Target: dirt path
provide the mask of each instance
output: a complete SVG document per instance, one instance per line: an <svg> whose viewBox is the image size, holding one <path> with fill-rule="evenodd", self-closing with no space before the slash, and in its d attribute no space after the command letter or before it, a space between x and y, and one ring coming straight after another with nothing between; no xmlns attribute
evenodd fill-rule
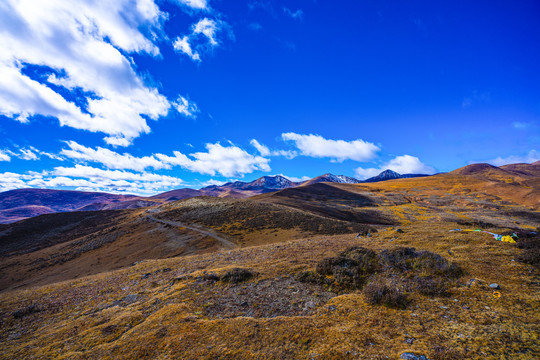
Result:
<svg viewBox="0 0 540 360"><path fill-rule="evenodd" d="M183 227L196 232L203 234L212 238L220 242L225 249L232 249L238 247L234 243L218 235L209 229L200 227L195 225L189 225L175 221L159 219L151 215L148 215L147 218L153 221L158 222L172 226Z"/></svg>

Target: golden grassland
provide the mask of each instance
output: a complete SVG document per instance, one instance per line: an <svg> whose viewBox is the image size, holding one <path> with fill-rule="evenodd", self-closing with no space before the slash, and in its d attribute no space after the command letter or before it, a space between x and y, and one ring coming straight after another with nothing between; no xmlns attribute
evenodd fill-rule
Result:
<svg viewBox="0 0 540 360"><path fill-rule="evenodd" d="M515 261L520 251L515 245L495 241L488 234L448 232L460 224L426 220L412 220L401 227L403 234L390 227L371 236L357 239L353 234L330 236L315 236L286 242L178 258L145 261L121 270L31 289L0 293L1 359L167 359L174 358L197 359L396 359L405 351L426 355L431 359L535 359L540 355L539 280L537 268ZM302 270L314 269L318 261L336 254L351 246L361 246L378 251L404 245L431 251L459 264L466 272L447 297L428 297L410 293L411 303L403 310L369 305L361 292L334 293L329 289L296 281L295 275ZM234 267L242 267L257 273L256 277L238 284L207 280L210 273L220 275ZM494 281L500 285L500 298L487 286ZM415 216L423 216L416 208Z"/></svg>
<svg viewBox="0 0 540 360"><path fill-rule="evenodd" d="M522 263L524 250L515 244L496 241L490 235L478 232L451 232L452 228L480 228L497 233L538 230L540 201L538 179L512 176L488 169L491 178L477 178L456 173L370 184L322 184L262 195L250 200L198 198L130 212L125 221L99 236L80 239L7 259L14 273L31 265L36 256L53 259L65 257L66 263L54 264L55 283L51 283L51 273L30 272L20 275L26 282L27 289L0 292L0 359L397 359L405 352L425 355L430 359L540 359L540 274L537 266ZM427 296L405 289L409 301L403 309L370 304L362 289L348 291L338 287L339 278L328 274L324 284L301 282L299 274L315 270L321 260L335 256L352 246L361 246L379 253L405 246L432 252L462 267L464 274L451 284L448 296ZM193 225L230 238L238 248L224 251L216 239L193 231ZM255 276L237 283L222 280L237 267ZM123 234L113 241L101 243L84 252L81 247L115 233ZM358 237L352 225L357 224L373 235ZM123 268L109 272L113 261ZM42 276L32 284L27 275ZM497 292L488 286L494 282L501 286ZM73 279L73 274L86 274L94 275ZM188 224L192 229L173 224Z"/></svg>

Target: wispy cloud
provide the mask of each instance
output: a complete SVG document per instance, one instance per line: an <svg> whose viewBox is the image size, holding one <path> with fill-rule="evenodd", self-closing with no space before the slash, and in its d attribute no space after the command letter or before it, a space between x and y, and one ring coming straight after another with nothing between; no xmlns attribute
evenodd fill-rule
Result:
<svg viewBox="0 0 540 360"><path fill-rule="evenodd" d="M252 139L250 142L251 145L255 147L262 157L263 156L281 156L285 157L289 159L292 159L297 156L297 152L295 151L281 150L271 150L265 145L259 143L256 139Z"/></svg>
<svg viewBox="0 0 540 360"><path fill-rule="evenodd" d="M187 6L192 9L201 10L207 10L209 9L208 4L206 0L176 0L181 4Z"/></svg>
<svg viewBox="0 0 540 360"><path fill-rule="evenodd" d="M183 115L187 117L194 118L196 118L197 114L199 110L196 104L191 102L183 96L179 96L176 102L173 103L173 105L178 112Z"/></svg>
<svg viewBox="0 0 540 360"><path fill-rule="evenodd" d="M486 162L496 166L500 166L508 164L521 163L532 163L540 160L540 152L534 149L529 151L529 153L522 155L514 155L506 157L498 157L494 159L489 160Z"/></svg>
<svg viewBox="0 0 540 360"><path fill-rule="evenodd" d="M435 169L421 162L419 158L409 155L401 155L403 156L398 156L388 162L377 168L364 168L360 167L355 170L356 176L360 179L364 179L375 176L385 170L389 169L401 174L431 174L435 173Z"/></svg>
<svg viewBox="0 0 540 360"><path fill-rule="evenodd" d="M114 170L106 170L80 165L76 165L73 167L57 167L53 170L40 173L34 172L28 172L23 174L8 172L0 173L0 191L5 191L20 188L30 187L43 188L73 188L84 191L104 191L114 193L119 193L149 195L157 193L170 188L177 187L184 184L180 178L144 172L142 173L134 173L126 171Z"/></svg>
<svg viewBox="0 0 540 360"><path fill-rule="evenodd" d="M219 143L211 144L206 144L207 152L197 152L187 155L175 150L172 156L159 153L141 157L137 157L127 153L121 154L111 150L99 147L94 149L81 145L73 141L67 141L68 149L62 149L61 154L66 157L86 163L98 163L110 169L116 169L140 171L150 168L157 169L170 169L175 166L194 172L212 175L220 174L226 177L240 177L258 170L263 171L270 171L269 159L262 156L253 155L234 145L224 146Z"/></svg>
<svg viewBox="0 0 540 360"><path fill-rule="evenodd" d="M81 145L74 141L67 141L66 143L69 149L62 149L60 153L67 158L86 163L90 162L102 164L109 169L126 169L138 171L142 171L148 168L161 169L166 169L172 167L168 164L164 163L153 156L136 157L128 153L120 154L114 151L105 148L99 147L95 149Z"/></svg>
<svg viewBox="0 0 540 360"><path fill-rule="evenodd" d="M282 134L282 139L286 141L293 141L301 155L319 158L330 158L334 161L341 162L348 159L358 161L366 161L375 157L379 147L371 143L359 139L351 141L326 139L319 135L310 134L306 135L291 132Z"/></svg>
<svg viewBox="0 0 540 360"><path fill-rule="evenodd" d="M219 143L212 144L210 143L206 145L207 152L198 152L190 154L189 157L178 151L173 152L174 156L169 156L162 154L157 154L156 157L162 161L168 164L179 166L190 171L206 174L213 176L217 174L227 177L242 177L246 174L256 171L271 171L269 164L270 160L261 156L255 156L234 145L224 146Z"/></svg>
<svg viewBox="0 0 540 360"><path fill-rule="evenodd" d="M52 159L63 161L63 158L57 155L48 152L42 151L32 146L21 148L17 147L16 151L10 150L5 150L4 152L6 155L24 160L40 160L41 156L45 156Z"/></svg>
<svg viewBox="0 0 540 360"><path fill-rule="evenodd" d="M184 37L179 37L175 40L173 44L173 48L177 51L185 54L189 57L194 61L201 61L200 55L196 52L194 52L189 42L189 37L187 36L182 36Z"/></svg>
<svg viewBox="0 0 540 360"><path fill-rule="evenodd" d="M515 129L522 130L526 130L534 126L534 123L530 122L525 122L515 121L517 122L513 122L512 125Z"/></svg>
<svg viewBox="0 0 540 360"><path fill-rule="evenodd" d="M464 98L462 102L462 109L466 109L478 104L487 103L491 101L491 93L487 91L483 92L482 92L476 90L472 91L470 95Z"/></svg>
<svg viewBox="0 0 540 360"><path fill-rule="evenodd" d="M5 161L9 162L11 159L11 158L8 153L2 150L0 150L0 161Z"/></svg>
<svg viewBox="0 0 540 360"><path fill-rule="evenodd" d="M263 28L262 25L256 22L254 22L249 24L248 23L248 28L254 31L258 31L262 29Z"/></svg>
<svg viewBox="0 0 540 360"><path fill-rule="evenodd" d="M175 39L173 46L175 50L188 56L194 61L198 62L201 61L201 53L208 52L212 50L215 47L219 46L218 33L227 32L229 37L233 37L229 27L224 21L206 18L202 18L196 23L192 25L190 34Z"/></svg>
<svg viewBox="0 0 540 360"><path fill-rule="evenodd" d="M296 20L300 20L301 21L303 19L304 13L301 9L296 9L298 10L294 11L286 7L283 7L283 12L288 16Z"/></svg>

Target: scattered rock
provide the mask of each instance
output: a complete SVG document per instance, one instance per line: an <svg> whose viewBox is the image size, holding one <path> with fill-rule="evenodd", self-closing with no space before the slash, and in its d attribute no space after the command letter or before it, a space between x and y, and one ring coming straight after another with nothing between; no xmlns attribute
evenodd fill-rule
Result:
<svg viewBox="0 0 540 360"><path fill-rule="evenodd" d="M313 301L309 301L305 303L304 310L308 310L313 308L316 307L316 303Z"/></svg>
<svg viewBox="0 0 540 360"><path fill-rule="evenodd" d="M500 288L500 287L497 283L493 283L489 285L490 288L495 290L499 290Z"/></svg>
<svg viewBox="0 0 540 360"><path fill-rule="evenodd" d="M415 339L416 338L410 337L406 337L405 340L406 343L410 345L412 345L414 343Z"/></svg>
<svg viewBox="0 0 540 360"><path fill-rule="evenodd" d="M424 355L417 355L411 352L405 352L401 354L400 359L411 360L430 360Z"/></svg>

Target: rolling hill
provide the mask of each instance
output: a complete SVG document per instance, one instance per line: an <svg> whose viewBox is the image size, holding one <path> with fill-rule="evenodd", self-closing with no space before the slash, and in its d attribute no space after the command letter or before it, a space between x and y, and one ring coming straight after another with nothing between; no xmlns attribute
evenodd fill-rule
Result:
<svg viewBox="0 0 540 360"><path fill-rule="evenodd" d="M539 208L540 196L535 167L518 165L505 167L473 166L454 172L432 176L356 184L321 182L292 187L241 199L201 196L172 200L183 192L171 192L153 200L160 205L134 209L64 212L37 216L11 224L0 225L0 358L132 359L177 358L408 358L424 356L431 359L499 358L501 353L510 358L535 359L540 352L537 321L540 266ZM500 234L518 233L517 243L500 242L488 233L453 231L476 228Z"/></svg>

